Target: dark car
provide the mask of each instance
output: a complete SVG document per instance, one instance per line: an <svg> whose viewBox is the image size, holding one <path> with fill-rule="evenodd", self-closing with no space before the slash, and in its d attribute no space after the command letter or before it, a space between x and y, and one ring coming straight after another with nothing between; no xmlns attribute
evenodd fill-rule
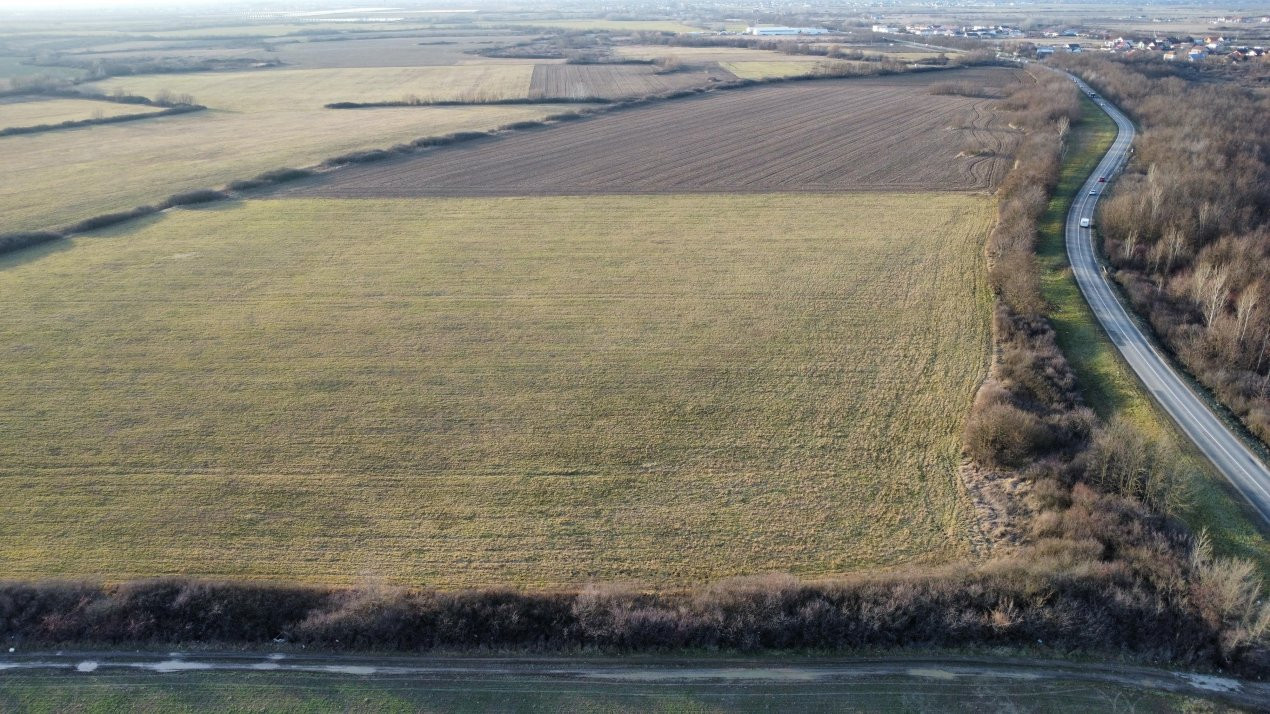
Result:
<svg viewBox="0 0 1270 714"><path fill-rule="evenodd" d="M1100 177L1098 180L1099 183L1105 183L1107 179L1105 178L1107 177Z"/></svg>

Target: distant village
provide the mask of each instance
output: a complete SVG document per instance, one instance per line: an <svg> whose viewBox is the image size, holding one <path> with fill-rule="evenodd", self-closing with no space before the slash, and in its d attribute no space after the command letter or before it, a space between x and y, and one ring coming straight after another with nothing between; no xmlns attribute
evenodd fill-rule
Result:
<svg viewBox="0 0 1270 714"><path fill-rule="evenodd" d="M1254 59L1265 61L1268 57L1266 47L1243 44L1216 33L1199 37L1158 33L1134 35L1115 35L1109 32L1083 31L1070 28L1056 28L1027 32L1019 28L1000 25L988 26L911 25L903 26L876 24L871 28L874 33L908 35L923 37L954 37L984 39L1042 40L1035 45L1035 57L1042 58L1061 52L1099 51L1117 53L1156 53L1167 61L1202 61L1211 57L1236 62ZM1254 18L1217 18L1217 24L1270 24L1270 16ZM1069 37L1071 42L1062 42Z"/></svg>

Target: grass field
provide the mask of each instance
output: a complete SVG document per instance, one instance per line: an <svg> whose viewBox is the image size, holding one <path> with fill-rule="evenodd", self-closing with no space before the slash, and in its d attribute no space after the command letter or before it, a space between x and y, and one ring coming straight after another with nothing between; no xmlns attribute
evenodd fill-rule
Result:
<svg viewBox="0 0 1270 714"><path fill-rule="evenodd" d="M424 100L484 101L528 98L534 66L523 64L488 64L453 66L374 67L323 69L274 69L239 72L192 73L180 75L153 75L112 79L93 85L107 92L120 88L129 93L153 97L161 90L192 94L198 101L212 108L235 112L258 113L296 108L319 109L327 103L342 101L365 102L398 100L412 95Z"/></svg>
<svg viewBox="0 0 1270 714"><path fill-rule="evenodd" d="M383 147L425 136L437 136L456 131L490 129L511 122L541 118L560 111L559 105L520 105L516 106L405 107L358 111L297 108L252 114L217 110L86 129L0 138L0 151L6 158L0 165L0 208L5 230L41 229L160 200L174 192L214 186L281 167L309 165L345 152Z"/></svg>
<svg viewBox="0 0 1270 714"><path fill-rule="evenodd" d="M664 45L624 45L614 48L618 56L635 59L652 60L673 56L690 63L701 62L804 62L813 64L825 58L813 55L791 55L775 51L728 47L684 47Z"/></svg>
<svg viewBox="0 0 1270 714"><path fill-rule="evenodd" d="M846 61L821 59L819 62L781 60L763 61L730 61L720 62L720 67L743 79L764 79L774 77L786 77L813 74L826 67L833 68L850 64Z"/></svg>
<svg viewBox="0 0 1270 714"><path fill-rule="evenodd" d="M211 111L65 132L0 138L4 162L0 164L0 208L5 230L41 229L156 201L174 192L214 186L283 166L310 165L335 155L464 130L484 130L517 121L537 119L560 110L558 106L476 106L378 109L358 112L324 109L326 101L395 100L408 95L449 99L527 96L534 68L525 64L484 66L293 70L140 76L101 83L103 89L121 88L151 96L163 89L192 94Z"/></svg>
<svg viewBox="0 0 1270 714"><path fill-rule="evenodd" d="M962 422L986 364L988 297L981 244L995 213L990 196L864 193L398 200L268 200L168 213L125 227L0 258L0 321L8 351L0 367L0 472L8 494L0 509L0 570L10 577L191 574L348 582L378 577L441 586L574 584L595 579L681 584L745 572L790 571L811 576L893 564L941 562L967 555L967 512L957 476Z"/></svg>
<svg viewBox="0 0 1270 714"><path fill-rule="evenodd" d="M712 78L722 80L734 78L715 69L704 71L681 71L659 75L654 67L643 65L607 65L541 64L533 67L533 79L529 96L533 98L626 98L660 94L684 88L707 86Z"/></svg>
<svg viewBox="0 0 1270 714"><path fill-rule="evenodd" d="M163 108L141 105L133 105L110 102L73 99L39 99L35 100L15 102L0 100L0 128L23 127L115 116L156 112Z"/></svg>
<svg viewBox="0 0 1270 714"><path fill-rule="evenodd" d="M1270 578L1270 542L1262 536L1233 489L1202 458L1149 396L1096 322L1071 274L1063 241L1063 224L1071 199L1115 138L1115 123L1089 101L1084 100L1084 118L1077 126L1064 164L1060 186L1040 226L1038 253L1044 295L1053 307L1051 315L1060 346L1076 373L1086 401L1105 420L1125 420L1153 437L1177 445L1192 470L1193 507L1183 516L1193 530L1207 529L1219 553L1253 559L1266 577Z"/></svg>

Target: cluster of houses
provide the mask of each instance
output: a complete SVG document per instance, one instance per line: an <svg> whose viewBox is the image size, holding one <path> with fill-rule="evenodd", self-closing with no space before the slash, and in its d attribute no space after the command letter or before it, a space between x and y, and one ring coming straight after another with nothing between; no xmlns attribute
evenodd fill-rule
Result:
<svg viewBox="0 0 1270 714"><path fill-rule="evenodd" d="M1264 60L1270 59L1270 55L1264 47L1238 44L1218 35L1211 35L1200 38L1177 37L1128 38L1121 36L1104 38L1099 46L1092 43L1090 48L1096 47L1106 52L1130 54L1139 53L1150 53L1157 54L1166 61L1202 61L1210 57L1221 57L1229 61ZM1039 60L1051 56L1056 52L1082 52L1087 48L1078 43L1071 43L1036 47L1036 55Z"/></svg>
<svg viewBox="0 0 1270 714"><path fill-rule="evenodd" d="M1026 35L1021 29L1000 25L985 26L913 25L904 26L880 24L874 24L871 29L874 33L893 34L909 34L924 37L965 37L985 39L1000 39L1021 38Z"/></svg>
<svg viewBox="0 0 1270 714"><path fill-rule="evenodd" d="M1239 44L1219 35L1211 35L1200 38L1188 37L1158 37L1137 39L1121 37L1110 38L1103 42L1103 49L1110 52L1121 53L1158 53L1165 61L1201 61L1211 57L1221 57L1231 61L1243 61L1253 59L1266 59L1268 50L1261 46L1251 46Z"/></svg>

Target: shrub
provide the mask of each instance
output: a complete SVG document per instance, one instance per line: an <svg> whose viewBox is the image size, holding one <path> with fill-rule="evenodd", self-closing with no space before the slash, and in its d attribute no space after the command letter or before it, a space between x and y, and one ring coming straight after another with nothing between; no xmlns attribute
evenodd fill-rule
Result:
<svg viewBox="0 0 1270 714"><path fill-rule="evenodd" d="M351 164L368 163L384 160L393 156L389 151L376 149L374 150L352 152L325 160L322 165L332 167Z"/></svg>
<svg viewBox="0 0 1270 714"><path fill-rule="evenodd" d="M234 181L226 186L230 191L241 191L302 179L315 175L313 171L308 169L284 168L264 172L251 179L239 180Z"/></svg>
<svg viewBox="0 0 1270 714"><path fill-rule="evenodd" d="M65 236L59 233L48 231L39 231L35 232L23 232L0 234L0 254L16 251L28 247L64 238Z"/></svg>
<svg viewBox="0 0 1270 714"><path fill-rule="evenodd" d="M141 206L127 211L104 214L86 219L65 228L64 232L68 234L88 232L118 224L155 213L160 209L153 206Z"/></svg>
<svg viewBox="0 0 1270 714"><path fill-rule="evenodd" d="M229 197L225 192L211 189L199 189L175 194L167 198L161 205L162 208L167 208L188 205L192 205L218 201Z"/></svg>

